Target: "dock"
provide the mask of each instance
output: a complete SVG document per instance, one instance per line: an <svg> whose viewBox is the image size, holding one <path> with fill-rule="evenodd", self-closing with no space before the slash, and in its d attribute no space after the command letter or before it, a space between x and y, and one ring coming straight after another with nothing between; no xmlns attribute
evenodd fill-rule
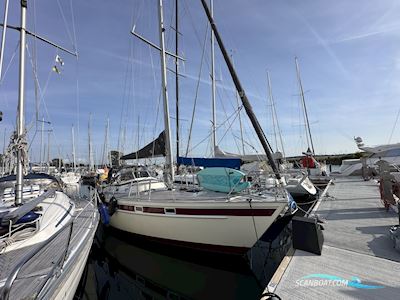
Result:
<svg viewBox="0 0 400 300"><path fill-rule="evenodd" d="M312 212L324 221L324 243L321 256L300 250L289 251L269 283L265 291L273 292L283 299L399 299L400 287L400 253L394 249L394 242L390 239L389 230L391 226L399 223L398 215L396 208L386 211L381 203L378 184L375 180L365 181L360 178L335 178L321 197Z"/></svg>

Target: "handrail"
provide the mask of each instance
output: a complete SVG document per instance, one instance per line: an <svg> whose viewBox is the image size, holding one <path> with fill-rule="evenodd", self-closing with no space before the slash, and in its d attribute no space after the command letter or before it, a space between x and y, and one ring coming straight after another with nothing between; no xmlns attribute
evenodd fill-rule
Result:
<svg viewBox="0 0 400 300"><path fill-rule="evenodd" d="M8 300L11 287L15 280L22 267L31 259L42 249L48 244L54 240L61 233L67 228L69 228L70 227L66 225L56 233L46 240L42 242L21 259L20 263L15 267L8 277L6 282L3 288L3 293L2 297L4 300ZM72 224L73 221L68 222Z"/></svg>
<svg viewBox="0 0 400 300"><path fill-rule="evenodd" d="M42 242L21 259L20 264L16 265L8 277L3 287L1 299L5 300L9 300L9 294L12 286L23 266L35 256L41 250L61 234L66 228L70 228L69 238L64 251L64 255L61 256L58 262L54 265L52 269L48 274L45 280L39 290L39 294L47 282L52 276L54 269L59 266L60 262L65 262L70 244L72 235L73 225L77 218L85 211L88 206L92 203L93 199L91 199L78 214L61 229L46 240ZM96 201L94 201L94 205L96 206ZM95 199L95 195L93 198Z"/></svg>
<svg viewBox="0 0 400 300"><path fill-rule="evenodd" d="M64 227L70 227L70 231L68 237L68 241L64 250L64 251L63 255L61 255L56 264L54 264L50 272L48 272L48 273L45 280L44 280L39 289L39 291L37 295L39 295L48 281L52 276L53 273L57 266L59 268L61 261L63 265L66 259L70 243L72 234L74 221L71 221L69 225Z"/></svg>
<svg viewBox="0 0 400 300"><path fill-rule="evenodd" d="M14 222L37 206L40 203L46 199L54 196L55 192L55 190L54 189L50 189L37 197L37 198L25 204L10 212L6 215L3 217L1 221L2 225L8 225L10 219L14 224Z"/></svg>
<svg viewBox="0 0 400 300"><path fill-rule="evenodd" d="M389 165L392 166L399 172L400 172L400 168L395 164L393 163Z"/></svg>

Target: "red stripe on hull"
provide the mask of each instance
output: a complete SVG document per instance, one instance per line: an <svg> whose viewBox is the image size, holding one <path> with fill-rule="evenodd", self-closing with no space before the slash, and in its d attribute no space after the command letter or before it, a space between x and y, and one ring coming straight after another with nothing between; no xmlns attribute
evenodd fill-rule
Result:
<svg viewBox="0 0 400 300"><path fill-rule="evenodd" d="M176 215L201 215L224 216L272 216L276 209L213 209L179 208L175 208ZM165 211L163 207L143 207L143 212L147 213L160 214L165 214ZM118 205L118 209L123 210L130 211L134 211L135 206L123 205Z"/></svg>
<svg viewBox="0 0 400 300"><path fill-rule="evenodd" d="M176 213L180 215L216 215L227 216L225 215L234 216L272 216L275 211L275 209L196 209L180 208L176 208Z"/></svg>

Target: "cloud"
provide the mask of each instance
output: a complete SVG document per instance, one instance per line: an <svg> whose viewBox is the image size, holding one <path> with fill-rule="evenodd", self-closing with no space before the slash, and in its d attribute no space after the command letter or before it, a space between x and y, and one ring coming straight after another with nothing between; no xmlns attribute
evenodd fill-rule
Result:
<svg viewBox="0 0 400 300"><path fill-rule="evenodd" d="M336 39L329 41L329 44L336 44L358 40L373 37L378 35L382 35L386 33L398 31L400 27L400 25L396 24L395 25L387 26L379 30L375 30L365 31L366 32L351 35Z"/></svg>
<svg viewBox="0 0 400 300"><path fill-rule="evenodd" d="M329 42L323 38L322 37L312 25L307 20L304 16L300 14L298 10L293 6L290 6L292 10L294 13L302 23L306 25L306 26L314 37L316 38L318 42L332 59L338 68L346 77L346 78L350 78L352 77L341 61L331 47Z"/></svg>

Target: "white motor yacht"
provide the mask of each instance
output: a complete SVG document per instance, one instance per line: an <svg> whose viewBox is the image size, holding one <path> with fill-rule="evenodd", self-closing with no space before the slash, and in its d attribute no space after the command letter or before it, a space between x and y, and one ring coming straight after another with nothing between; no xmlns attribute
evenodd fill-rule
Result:
<svg viewBox="0 0 400 300"><path fill-rule="evenodd" d="M382 159L386 161L396 169L396 167L400 166L400 143L390 144L385 144L373 146L365 146L361 137L354 138L358 148L368 154L366 158L366 165L372 168L376 168L375 163ZM342 163L338 172L333 172L332 175L339 176L358 176L362 175L362 163L361 159L347 159L342 161Z"/></svg>

